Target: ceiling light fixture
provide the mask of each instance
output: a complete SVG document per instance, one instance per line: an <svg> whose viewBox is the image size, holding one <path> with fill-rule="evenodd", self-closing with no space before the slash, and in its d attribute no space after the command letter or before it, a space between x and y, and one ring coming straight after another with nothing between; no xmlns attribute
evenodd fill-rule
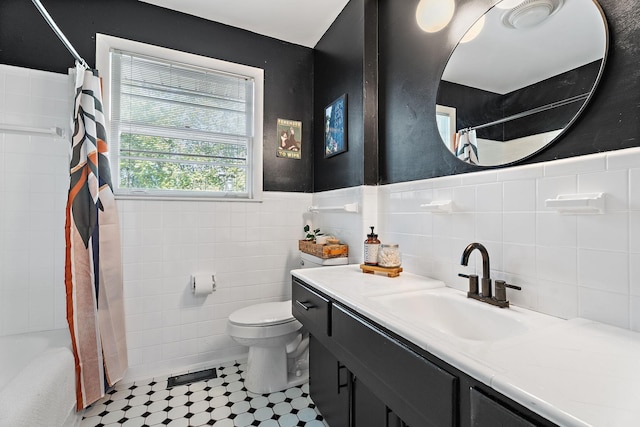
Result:
<svg viewBox="0 0 640 427"><path fill-rule="evenodd" d="M505 12L502 16L502 22L506 27L514 29L526 29L534 27L542 23L552 15L558 11L563 4L565 0L525 0L513 8Z"/></svg>
<svg viewBox="0 0 640 427"><path fill-rule="evenodd" d="M468 30L460 41L460 43L466 43L471 41L475 39L481 32L485 24L486 19L484 14L472 27Z"/></svg>
<svg viewBox="0 0 640 427"><path fill-rule="evenodd" d="M455 10L455 0L420 0L416 12L416 19L418 24L423 31L431 33L439 31L446 27L451 20Z"/></svg>

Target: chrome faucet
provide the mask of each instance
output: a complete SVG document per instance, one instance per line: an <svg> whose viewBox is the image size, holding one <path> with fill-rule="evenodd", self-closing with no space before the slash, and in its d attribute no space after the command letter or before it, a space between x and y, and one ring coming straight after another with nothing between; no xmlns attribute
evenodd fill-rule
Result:
<svg viewBox="0 0 640 427"><path fill-rule="evenodd" d="M471 298L497 306L503 308L509 307L509 302L506 298L506 287L521 291L521 287L509 284L502 280L495 280L495 297L492 296L492 290L491 285L492 281L490 277L490 262L488 252L484 245L475 242L468 245L463 252L460 265L467 266L470 254L476 249L480 251L482 257L483 267L483 271L481 281L481 289L478 293L478 279L477 275L473 275L459 274L460 277L464 277L469 279L469 290L466 297Z"/></svg>

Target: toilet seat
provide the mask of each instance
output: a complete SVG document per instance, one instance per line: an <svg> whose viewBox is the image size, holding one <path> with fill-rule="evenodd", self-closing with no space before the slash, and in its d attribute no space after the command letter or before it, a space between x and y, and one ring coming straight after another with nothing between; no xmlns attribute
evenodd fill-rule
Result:
<svg viewBox="0 0 640 427"><path fill-rule="evenodd" d="M291 312L291 301L258 304L240 309L235 311L229 316L227 324L227 331L229 335L237 339L260 339L280 337L284 337L289 334L296 333L302 328L302 324L294 318ZM292 340L296 335L292 335L288 340ZM242 343L250 347L251 344Z"/></svg>
<svg viewBox="0 0 640 427"><path fill-rule="evenodd" d="M295 321L291 311L291 301L285 301L283 302L275 302L258 304L240 309L233 312L229 317L229 322L238 326L257 327L262 327L280 325Z"/></svg>

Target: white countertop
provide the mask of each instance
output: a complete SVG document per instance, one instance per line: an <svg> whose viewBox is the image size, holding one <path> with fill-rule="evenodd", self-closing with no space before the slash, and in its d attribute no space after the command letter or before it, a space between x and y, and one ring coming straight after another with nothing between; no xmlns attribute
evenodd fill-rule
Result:
<svg viewBox="0 0 640 427"><path fill-rule="evenodd" d="M446 287L442 281L403 272L399 277L389 278L380 274L363 274L358 265L293 270L292 274L322 292L408 340L542 416L562 426L625 426L640 425L640 333L630 331L582 319L564 320L512 306L508 309L516 315L521 312L534 319L539 327L520 335L489 342L455 339L437 331L422 328L402 313L393 312L375 302L375 296ZM486 306L488 310L502 310L487 304L476 302Z"/></svg>

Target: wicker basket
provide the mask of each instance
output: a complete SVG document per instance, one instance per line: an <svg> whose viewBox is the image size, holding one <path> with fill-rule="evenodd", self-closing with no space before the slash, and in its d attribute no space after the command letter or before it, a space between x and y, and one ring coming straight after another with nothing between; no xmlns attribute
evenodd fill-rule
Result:
<svg viewBox="0 0 640 427"><path fill-rule="evenodd" d="M323 259L344 257L348 257L348 245L340 244L331 244L323 245L315 244L314 242L305 240L299 240L299 250L306 253Z"/></svg>

